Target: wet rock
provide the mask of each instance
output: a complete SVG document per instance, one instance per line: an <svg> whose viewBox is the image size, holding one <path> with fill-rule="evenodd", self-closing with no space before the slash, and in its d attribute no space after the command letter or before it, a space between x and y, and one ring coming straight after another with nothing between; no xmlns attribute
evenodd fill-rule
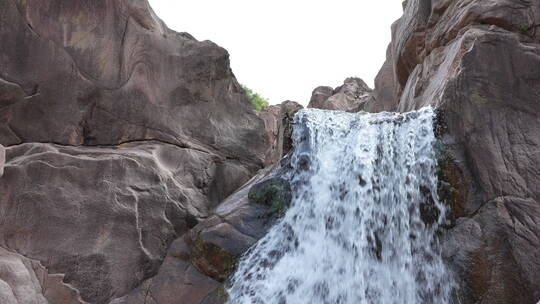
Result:
<svg viewBox="0 0 540 304"><path fill-rule="evenodd" d="M538 286L540 278L536 256L539 240L540 230L536 222L540 215L540 208L538 202L531 199L523 199L515 197L500 197L485 204L478 213L470 218L462 218L456 227L448 235L443 252L452 263L459 275L458 279L463 288L458 289L458 293L461 303L492 303L496 304L511 303L535 303L540 297Z"/></svg>
<svg viewBox="0 0 540 304"><path fill-rule="evenodd" d="M248 197L250 201L259 204L269 205L272 216L277 217L283 216L291 202L291 189L288 181L281 178L272 178L259 183L253 186L250 190Z"/></svg>
<svg viewBox="0 0 540 304"><path fill-rule="evenodd" d="M229 296L227 292L223 286L217 288L208 295L200 304L225 304L229 298Z"/></svg>
<svg viewBox="0 0 540 304"><path fill-rule="evenodd" d="M235 260L233 256L227 251L212 243L206 242L200 239L195 239L191 245L193 248L191 263L201 272L219 282L224 282L231 273L233 269Z"/></svg>
<svg viewBox="0 0 540 304"><path fill-rule="evenodd" d="M337 110L349 112L357 112L363 110L365 105L373 98L371 93L372 91L361 78L347 78L343 85L333 90L329 87L319 87L314 90L309 105L308 103L308 108L314 108L332 110Z"/></svg>
<svg viewBox="0 0 540 304"><path fill-rule="evenodd" d="M379 107L369 104L372 110L385 109L407 111L430 105L438 108L445 121L445 130L439 135L447 153L439 161L440 197L451 206L455 226L448 232L445 245L450 253L449 260L456 270L461 303L536 303L540 297L540 278L532 273L540 273L540 259L532 248L540 246L536 222L540 219L537 208L540 197L537 185L540 181L540 156L537 152L540 145L540 106L537 101L540 84L537 80L540 63L538 31L539 1L491 1L469 0L447 1L409 0L405 6L404 16L393 25L393 37L387 57L392 64L383 66L380 75L387 74L385 85L377 87L374 94ZM392 85L397 87L397 100L390 94ZM386 107L395 100L394 107Z"/></svg>

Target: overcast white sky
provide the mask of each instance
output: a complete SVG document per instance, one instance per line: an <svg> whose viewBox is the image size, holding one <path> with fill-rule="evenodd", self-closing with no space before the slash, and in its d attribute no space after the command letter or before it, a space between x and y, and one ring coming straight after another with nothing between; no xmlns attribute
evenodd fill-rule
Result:
<svg viewBox="0 0 540 304"><path fill-rule="evenodd" d="M227 49L230 53L232 69L240 83L244 84L268 99L272 103L279 103L287 99L297 101L305 105L309 102L312 90L317 86L326 85L334 87L341 85L344 79L351 76L360 77L373 88L373 80L385 59L386 47L390 40L390 26L402 13L401 0L226 0L150 0L151 5L160 18L173 30L191 33L197 40L210 40Z"/></svg>

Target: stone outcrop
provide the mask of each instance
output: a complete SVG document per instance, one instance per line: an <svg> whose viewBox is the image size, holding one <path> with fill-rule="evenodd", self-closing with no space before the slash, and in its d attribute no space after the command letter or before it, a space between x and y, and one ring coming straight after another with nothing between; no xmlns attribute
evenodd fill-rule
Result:
<svg viewBox="0 0 540 304"><path fill-rule="evenodd" d="M343 85L333 89L330 87L324 86L318 87L312 92L312 96L307 108L314 108L330 110L339 110L349 112L357 112L363 110L366 105L372 101L372 91L365 83L362 79L351 77L353 78L348 78L344 81Z"/></svg>
<svg viewBox="0 0 540 304"><path fill-rule="evenodd" d="M226 302L228 296L224 288L224 282L234 270L238 258L258 240L263 237L279 216L283 210L278 210L275 206L285 206L289 204L291 198L288 183L283 177L288 172L288 157L277 164L262 170L245 185L219 205L213 215L196 226L182 237L174 241L169 250L164 262L157 275L146 281L139 287L124 297L116 299L111 303L118 304L137 304L150 303L157 304L180 303L207 304L222 304ZM264 191L267 184L280 184L279 190L274 187L269 191ZM258 200L252 198L254 192L258 193Z"/></svg>
<svg viewBox="0 0 540 304"><path fill-rule="evenodd" d="M537 186L540 182L540 94L540 1L498 1L466 0L450 1L410 0L406 3L404 14L392 27L393 38L387 55L387 61L379 74L374 92L375 101L365 108L372 111L389 110L407 111L430 105L438 108L440 136L446 163L452 165L452 173L443 178L454 193L446 197L454 216L454 226L447 234L444 244L446 257L455 270L460 288L457 296L461 303L536 303L540 298L540 258L537 253L540 246L540 232L537 227L540 216L540 193Z"/></svg>
<svg viewBox="0 0 540 304"><path fill-rule="evenodd" d="M227 51L209 41L199 42L188 34L171 31L153 12L146 0L80 1L43 0L27 1L10 0L0 2L0 36L5 43L0 44L0 173L0 227L0 303L109 303L147 285L149 277L159 279L160 269L172 268L169 256L177 251L178 238L209 217L216 206L263 167L269 141L264 132L264 121L256 115L231 70ZM204 288L215 283L195 268L188 268L175 275ZM167 294L154 293L153 296L167 299Z"/></svg>
<svg viewBox="0 0 540 304"><path fill-rule="evenodd" d="M0 302L4 304L16 304L25 303L40 304L55 303L78 304L89 304L80 298L79 292L68 284L63 282L64 275L58 274L49 274L46 269L38 262L24 257L18 254L0 248Z"/></svg>
<svg viewBox="0 0 540 304"><path fill-rule="evenodd" d="M265 107L262 111L258 111L257 115L264 121L267 140L270 143L265 154L265 165L268 166L277 162L292 149L292 123L295 113L304 107L295 101L285 101L278 105L272 105Z"/></svg>

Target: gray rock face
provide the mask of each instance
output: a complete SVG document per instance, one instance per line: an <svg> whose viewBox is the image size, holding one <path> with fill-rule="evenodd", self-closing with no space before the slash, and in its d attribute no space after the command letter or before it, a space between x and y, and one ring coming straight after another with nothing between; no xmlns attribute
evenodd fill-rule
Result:
<svg viewBox="0 0 540 304"><path fill-rule="evenodd" d="M314 90L309 105L308 103L308 108L314 108L330 110L339 110L349 112L357 112L363 110L365 105L372 100L372 90L366 85L364 81L359 78L347 78L343 85L333 90L329 87L319 87Z"/></svg>
<svg viewBox="0 0 540 304"><path fill-rule="evenodd" d="M448 182L453 188L460 202L448 201L457 219L455 227L449 231L445 243L447 257L455 269L460 285L459 295L461 303L536 303L540 298L540 258L537 253L540 246L540 232L537 224L540 219L540 194L537 186L540 182L540 107L539 99L540 85L538 78L540 71L540 39L538 28L540 17L540 1L492 1L470 0L448 1L411 0L406 3L404 16L393 25L393 37L387 62L379 75L389 75L382 85L376 86L373 110L388 109L407 111L429 105L439 108L441 141L449 160L456 169ZM389 90L394 85L397 98L392 97Z"/></svg>

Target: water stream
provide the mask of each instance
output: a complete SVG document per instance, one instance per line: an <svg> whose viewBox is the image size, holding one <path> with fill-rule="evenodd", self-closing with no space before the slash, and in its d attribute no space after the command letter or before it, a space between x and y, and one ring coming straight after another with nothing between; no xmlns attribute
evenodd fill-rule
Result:
<svg viewBox="0 0 540 304"><path fill-rule="evenodd" d="M291 180L293 195L291 206L281 221L242 258L229 286L230 304L419 304L450 304L451 277L440 256L436 233L445 218L445 208L437 199L436 163L434 155L433 111L429 107L405 114L392 113L349 113L311 109L301 111L296 115L293 138L295 147L292 162Z"/></svg>

